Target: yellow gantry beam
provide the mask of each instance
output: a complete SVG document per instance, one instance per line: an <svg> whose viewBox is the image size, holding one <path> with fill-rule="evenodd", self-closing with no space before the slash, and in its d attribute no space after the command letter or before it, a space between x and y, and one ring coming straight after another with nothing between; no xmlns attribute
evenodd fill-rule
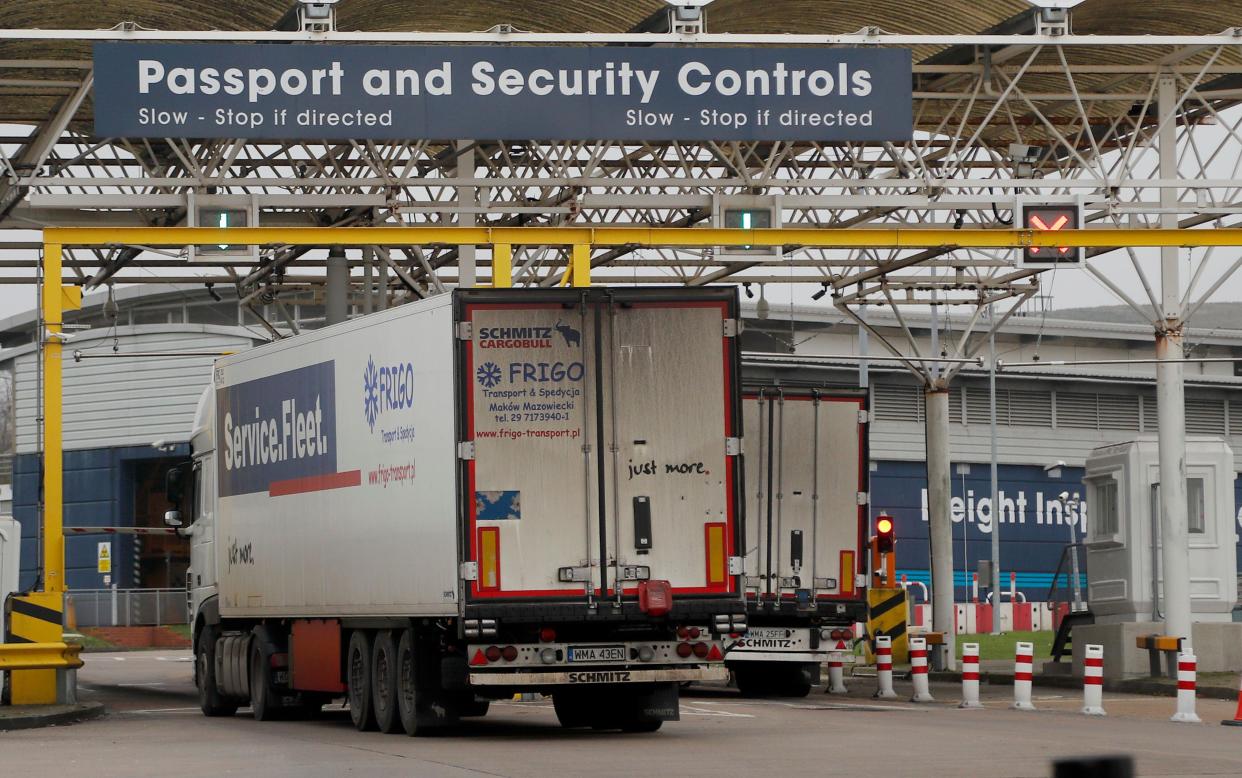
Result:
<svg viewBox="0 0 1242 778"><path fill-rule="evenodd" d="M414 226L406 227L349 227L333 228L249 227L227 228L189 227L142 227L126 228L58 227L44 229L44 243L71 246L101 246L127 244L154 246L219 245L333 245L354 246L377 245L556 245L660 247L749 246L771 247L789 245L824 248L1007 248L1067 246L1109 248L1177 246L1181 247L1242 246L1242 228L1186 229L1121 228L1072 230L1049 232L1015 229L883 228L811 229L652 228L630 227L466 227Z"/></svg>

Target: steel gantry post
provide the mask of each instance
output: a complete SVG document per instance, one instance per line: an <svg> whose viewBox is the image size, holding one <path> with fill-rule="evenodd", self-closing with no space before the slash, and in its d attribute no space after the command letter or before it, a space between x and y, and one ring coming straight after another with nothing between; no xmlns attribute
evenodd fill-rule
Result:
<svg viewBox="0 0 1242 778"><path fill-rule="evenodd" d="M939 379L933 379L927 386L925 393L926 422L926 465L927 473L932 609L932 624L934 629L944 634L944 643L939 649L941 656L937 666L951 670L956 668L955 651L953 556L953 527L950 512L950 477L949 388Z"/></svg>
<svg viewBox="0 0 1242 778"><path fill-rule="evenodd" d="M15 596L11 605L10 634L16 643L60 644L63 639L64 564L62 448L62 368L63 312L80 307L81 288L61 286L62 245L48 243L44 248L41 299L43 331L39 333L42 343L43 394L42 399L43 451L42 529L43 533L42 590ZM12 672L10 696L12 704L50 704L74 701L72 678L65 669L37 669Z"/></svg>
<svg viewBox="0 0 1242 778"><path fill-rule="evenodd" d="M1158 433L1161 529L1165 633L1187 639L1187 646L1191 638L1191 602L1190 598L1185 456L1185 408L1182 340L1184 327L1178 261L1178 246L1160 248L1162 308L1156 331ZM1177 94L1175 76L1163 73L1158 80L1159 136L1159 176L1172 178L1177 176L1176 122ZM1177 190L1161 189L1161 227L1176 227Z"/></svg>

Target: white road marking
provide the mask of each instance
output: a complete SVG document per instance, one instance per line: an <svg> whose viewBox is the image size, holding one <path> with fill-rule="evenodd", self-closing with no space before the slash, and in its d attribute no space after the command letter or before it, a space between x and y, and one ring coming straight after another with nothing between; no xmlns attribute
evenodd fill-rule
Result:
<svg viewBox="0 0 1242 778"><path fill-rule="evenodd" d="M113 657L111 658L115 661L125 661L125 657Z"/></svg>
<svg viewBox="0 0 1242 778"><path fill-rule="evenodd" d="M197 711L200 709L194 705L189 707L160 708L158 709L144 709L124 711L117 711L121 713L146 714L172 712Z"/></svg>
<svg viewBox="0 0 1242 778"><path fill-rule="evenodd" d="M136 683L127 683L117 684L118 687L149 687L162 686L167 685L163 682L140 682Z"/></svg>
<svg viewBox="0 0 1242 778"><path fill-rule="evenodd" d="M705 716L728 717L755 718L752 714L739 713L722 710L706 710L693 706L685 705L684 702L681 706L681 713L685 715Z"/></svg>

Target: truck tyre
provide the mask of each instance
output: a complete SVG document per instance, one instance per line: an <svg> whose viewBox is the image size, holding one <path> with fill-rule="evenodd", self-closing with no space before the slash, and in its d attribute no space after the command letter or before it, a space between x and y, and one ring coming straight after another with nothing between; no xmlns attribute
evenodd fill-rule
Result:
<svg viewBox="0 0 1242 778"><path fill-rule="evenodd" d="M364 630L354 630L351 635L347 652L347 672L348 694L351 718L358 731L367 731L377 729L372 701L371 688L371 669L372 649L370 637Z"/></svg>
<svg viewBox="0 0 1242 778"><path fill-rule="evenodd" d="M480 699L471 695L466 695L459 703L457 707L459 716L464 718L469 717L482 717L486 716L490 708L490 700Z"/></svg>
<svg viewBox="0 0 1242 778"><path fill-rule="evenodd" d="M801 698L808 696L812 687L812 668L802 663L795 664L791 663L781 668L780 682L777 686L779 693L783 696Z"/></svg>
<svg viewBox="0 0 1242 778"><path fill-rule="evenodd" d="M734 681L737 688L742 695L748 697L759 697L772 692L769 675L762 667L748 666L754 663L741 663L732 669Z"/></svg>
<svg viewBox="0 0 1242 778"><path fill-rule="evenodd" d="M272 692L272 675L269 660L262 649L259 639L256 635L251 641L248 653L248 668L251 705L254 721L269 721L277 719L281 710L278 699Z"/></svg>
<svg viewBox="0 0 1242 778"><path fill-rule="evenodd" d="M585 695L569 691L557 691L552 694L554 711L561 726L565 728L579 728L591 726L593 723L591 715L591 707Z"/></svg>
<svg viewBox="0 0 1242 778"><path fill-rule="evenodd" d="M429 651L421 645L413 629L406 629L401 632L396 651L396 701L401 725L409 736L428 736L457 724L458 711L446 693L437 688L439 668L438 657L429 656Z"/></svg>
<svg viewBox="0 0 1242 778"><path fill-rule="evenodd" d="M371 694L377 726L383 733L392 734L402 729L403 725L398 706L399 688L398 690L399 668L396 643L391 630L383 630L376 634L372 651Z"/></svg>
<svg viewBox="0 0 1242 778"><path fill-rule="evenodd" d="M212 626L205 626L201 629L195 648L195 678L200 708L204 715L210 717L233 716L239 707L237 703L221 695L216 682L215 665L215 648L219 630Z"/></svg>

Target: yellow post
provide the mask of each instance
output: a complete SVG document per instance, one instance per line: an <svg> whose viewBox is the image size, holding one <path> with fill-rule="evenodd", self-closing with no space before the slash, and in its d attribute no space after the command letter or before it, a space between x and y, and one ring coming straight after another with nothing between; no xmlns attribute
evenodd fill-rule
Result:
<svg viewBox="0 0 1242 778"><path fill-rule="evenodd" d="M512 288L512 244L502 243L493 244L492 265L492 288Z"/></svg>
<svg viewBox="0 0 1242 778"><path fill-rule="evenodd" d="M62 266L62 245L46 244L44 248L43 281L41 300L44 332L38 334L43 340L42 366L43 374L43 428L44 450L43 473L43 591L13 598L9 633L19 642L54 644L63 641L64 560L63 509L62 394L62 354L63 310L80 307L80 288L61 286ZM57 670L45 669L12 672L11 704L53 704L57 702Z"/></svg>
<svg viewBox="0 0 1242 778"><path fill-rule="evenodd" d="M570 267L572 286L579 287L587 287L591 286L590 269L590 244L575 244L572 248Z"/></svg>

